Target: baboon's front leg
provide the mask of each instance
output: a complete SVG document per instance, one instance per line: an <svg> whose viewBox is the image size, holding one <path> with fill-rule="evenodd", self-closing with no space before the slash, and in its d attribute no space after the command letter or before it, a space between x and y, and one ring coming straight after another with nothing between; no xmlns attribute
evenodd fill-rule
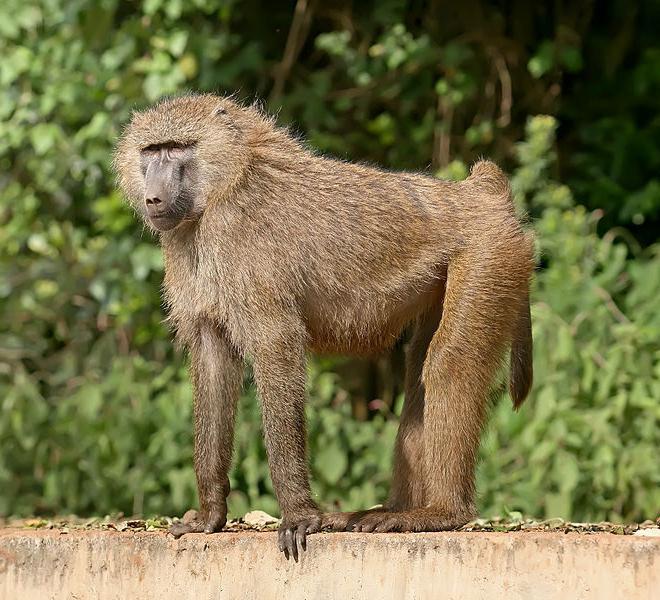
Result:
<svg viewBox="0 0 660 600"><path fill-rule="evenodd" d="M272 481L282 514L282 521L279 531L279 547L286 555L298 560L299 546L304 550L306 546L306 535L321 530L321 513L311 497L306 456L306 431L304 410L305 400L305 356L302 333L295 325L285 330L271 331L270 340L254 349L254 374L262 404L264 434Z"/></svg>
<svg viewBox="0 0 660 600"><path fill-rule="evenodd" d="M226 499L229 492L228 474L231 462L236 405L242 383L243 371L242 359L235 353L224 333L205 321L198 326L190 343L191 363L191 373L194 390L194 460L201 511L189 511L182 522L175 523L169 530L176 537L193 532L213 533L223 528L227 518L227 506Z"/></svg>

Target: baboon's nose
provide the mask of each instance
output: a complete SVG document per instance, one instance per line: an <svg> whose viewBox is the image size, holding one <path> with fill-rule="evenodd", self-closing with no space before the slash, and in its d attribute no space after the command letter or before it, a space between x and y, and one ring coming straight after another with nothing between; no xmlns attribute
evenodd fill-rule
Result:
<svg viewBox="0 0 660 600"><path fill-rule="evenodd" d="M156 206L160 205L162 201L159 197L155 196L150 196L152 197L146 197L145 200L147 206Z"/></svg>

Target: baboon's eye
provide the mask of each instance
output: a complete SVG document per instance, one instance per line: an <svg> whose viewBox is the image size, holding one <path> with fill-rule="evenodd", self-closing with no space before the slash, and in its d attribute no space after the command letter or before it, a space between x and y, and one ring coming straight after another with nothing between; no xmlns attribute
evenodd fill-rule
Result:
<svg viewBox="0 0 660 600"><path fill-rule="evenodd" d="M141 149L141 153L146 155L153 154L160 152L161 146L159 145L150 145L146 147Z"/></svg>
<svg viewBox="0 0 660 600"><path fill-rule="evenodd" d="M175 146L171 146L166 148L166 153L169 158L180 158L186 155L190 151L190 147Z"/></svg>
<svg viewBox="0 0 660 600"><path fill-rule="evenodd" d="M168 158L182 158L190 154L195 144L183 144L172 142L164 142L166 143L152 144L141 149L141 154L147 157L159 154L163 154Z"/></svg>

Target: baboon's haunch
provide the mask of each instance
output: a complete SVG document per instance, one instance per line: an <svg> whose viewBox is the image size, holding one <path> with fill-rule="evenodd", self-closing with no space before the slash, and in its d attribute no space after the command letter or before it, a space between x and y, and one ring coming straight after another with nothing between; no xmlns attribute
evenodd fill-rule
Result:
<svg viewBox="0 0 660 600"><path fill-rule="evenodd" d="M473 470L492 383L510 346L510 392L516 407L526 398L532 379L532 346L528 288L534 265L532 242L516 218L506 177L492 162L478 161L465 181L451 182L413 173L395 173L317 156L260 111L214 95L193 95L164 101L134 116L117 146L115 161L121 187L135 209L160 236L165 262L165 295L170 320L191 356L194 389L195 465L201 508L197 515L171 528L174 534L218 531L225 523L236 402L242 381L244 358L250 357L262 404L264 432L273 484L282 512L279 547L296 558L306 535L325 527L358 531L430 531L456 528L475 516ZM391 493L383 510L323 515L309 493L304 416L306 350L330 353L371 353L389 348L409 323L413 331L407 354L406 398L397 439Z"/></svg>

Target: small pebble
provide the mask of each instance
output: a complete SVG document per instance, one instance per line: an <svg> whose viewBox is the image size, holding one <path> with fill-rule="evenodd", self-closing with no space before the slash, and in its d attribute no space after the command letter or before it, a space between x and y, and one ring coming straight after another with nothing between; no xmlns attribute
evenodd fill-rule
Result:
<svg viewBox="0 0 660 600"><path fill-rule="evenodd" d="M262 527L269 524L276 523L278 519L261 510L249 511L243 518L243 521L247 524L254 527Z"/></svg>
<svg viewBox="0 0 660 600"><path fill-rule="evenodd" d="M635 536L656 537L660 537L660 528L647 528L643 529L639 529L632 534Z"/></svg>

